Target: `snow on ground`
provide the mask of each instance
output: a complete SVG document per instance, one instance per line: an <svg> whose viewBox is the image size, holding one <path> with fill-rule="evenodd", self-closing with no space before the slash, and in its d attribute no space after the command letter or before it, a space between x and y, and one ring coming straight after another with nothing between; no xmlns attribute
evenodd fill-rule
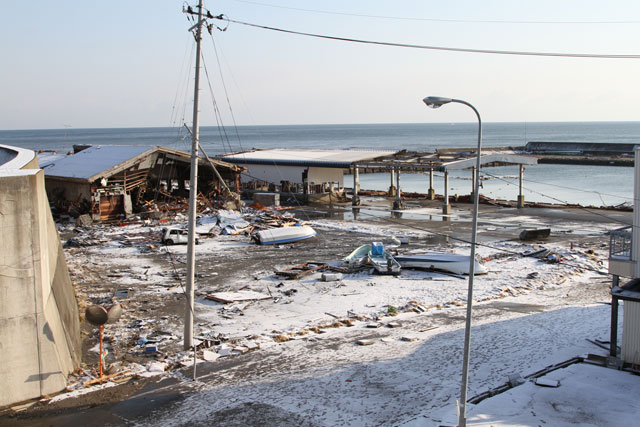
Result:
<svg viewBox="0 0 640 427"><path fill-rule="evenodd" d="M278 346L276 357L290 364L292 354L298 354L306 368L299 371L268 375L256 375L239 383L229 382L219 375L201 378L202 389L179 404L155 415L153 425L177 425L204 420L213 426L223 412L233 410L249 410L248 405L266 405L292 417L302 417L307 425L332 426L337 425L401 425L422 426L455 425L455 401L459 393L463 331L459 324L442 326L435 330L420 332L421 324L439 325L438 318L427 314L418 325L408 324L403 330L387 329L384 337L372 338L374 345L361 347L348 342L336 348L329 337L318 338L319 346L311 352L301 354L304 343L300 341ZM507 381L508 375L519 373L523 376L551 364L588 352L603 352L586 341L584 337L607 337L609 308L602 305L565 308L532 315L508 313L474 326L472 333L472 347L470 367L470 397ZM412 332L419 340L412 342L402 342L401 335L416 327ZM559 426L576 424L549 417L549 425ZM510 419L493 419L492 425L513 425ZM640 380L630 385L628 391L640 391ZM564 397L568 399L573 391L567 386ZM622 425L615 422L598 425Z"/></svg>
<svg viewBox="0 0 640 427"><path fill-rule="evenodd" d="M402 310L411 302L429 310L440 310L466 304L468 277L405 269L400 276L379 276L369 270L343 275L340 281L323 282L320 273L310 274L299 280L285 280L270 273L241 270L226 278L224 291L250 290L275 297L264 301L224 304L206 300L204 291L196 300L196 321L204 326L198 330L205 333L215 328L216 332L236 336L270 336L284 332L295 333L349 316L370 322L392 310ZM474 301L484 301L533 292L540 292L560 286L579 283L600 278L596 272L602 269L606 255L602 250L596 256L582 248L570 249L545 245L563 259L562 263L551 263L521 254L537 248L520 242L502 242L477 249L489 273L474 277ZM156 227L130 226L106 228L99 233L104 244L86 248L79 262L107 266L109 279L117 286L126 287L146 285L135 292L155 294L184 292L179 278L184 272L186 245L162 246L157 242L160 233ZM218 235L214 238L204 239L195 247L198 259L211 259L219 263L249 259L245 249L252 244L247 236ZM321 234L323 229L336 230L387 237L399 234L399 230L394 224L356 223L348 221L314 221ZM448 251L468 254L468 246L460 243ZM197 272L198 278L205 279L218 273L206 270ZM407 252L415 252L411 245L395 248ZM340 265L340 259L334 259L331 264ZM179 328L170 329L171 333L180 333ZM285 260L280 267L289 267ZM260 280L246 280L252 276ZM154 243L134 244L150 241Z"/></svg>
<svg viewBox="0 0 640 427"><path fill-rule="evenodd" d="M200 378L200 391L153 419L156 425L181 425L191 422L217 423L223 411L249 411L248 405L263 405L291 420L304 420L304 425L426 425L455 424L455 401L458 395L468 278L424 271L404 270L400 276L376 276L370 270L344 275L339 281L324 282L319 274L311 274L299 280L285 280L251 267L248 261L246 269L228 273L223 286L224 291L249 290L271 296L270 300L225 304L205 300L206 288L196 300L197 334L212 331L261 343L260 362L265 364L263 376L258 366L239 382L233 368ZM524 375L580 354L604 352L584 339L608 338L610 307L598 304L566 301L562 298L590 283L606 281L606 248L577 244L568 249L566 242L545 245L557 258L542 260L520 254L538 249L535 245L506 241L477 249L489 273L474 277L474 310L481 315L474 319L469 397L506 382L507 376L516 373ZM115 286L137 286L141 294L164 294L181 291L176 273L183 273L186 246L164 247L147 243L155 239L157 228L131 226L105 229L99 245L85 247L81 257L70 260L75 267L97 265L111 269ZM574 411L571 406L552 409L544 406L527 419L526 389L543 396L536 386L527 384L514 391L512 407L523 407L513 420L488 403L468 408L473 420L490 425L538 424L545 420L550 425L571 425L569 418L553 417L551 411ZM248 236L219 236L204 240L196 248L197 256L223 262L250 260ZM394 234L422 238L427 232L413 230L409 234L398 225L367 222L317 220L311 224L318 229L371 235L386 241ZM314 327L335 323L337 319L353 319L352 327L327 328L311 333ZM504 217L504 224L541 224L535 219ZM574 377L561 376L563 396L570 395ZM375 321L385 324L396 320L402 327L370 329L366 326ZM606 225L579 224L587 233L598 234ZM469 246L453 244L441 249L466 254ZM630 395L638 395L640 382L625 383ZM373 345L359 346L353 343L362 337L371 340ZM589 402L591 392L586 392L583 400L595 412L600 410ZM182 334L164 321L159 322L166 331ZM285 334L290 341L279 344L272 339ZM204 278L217 274L206 270L197 272ZM425 312L403 311L418 306ZM484 229L498 225L488 220ZM411 245L398 250L414 251ZM331 264L340 265L340 259L333 259ZM289 265L284 258L280 267ZM573 376L586 375L577 371Z"/></svg>
<svg viewBox="0 0 640 427"><path fill-rule="evenodd" d="M587 426L630 426L637 425L640 406L636 397L639 390L639 377L631 373L584 364L575 364L546 375L545 379L559 381L559 388L542 387L529 382L471 407L467 417L469 425L478 426L514 425L525 426L541 425L570 426L576 425Z"/></svg>

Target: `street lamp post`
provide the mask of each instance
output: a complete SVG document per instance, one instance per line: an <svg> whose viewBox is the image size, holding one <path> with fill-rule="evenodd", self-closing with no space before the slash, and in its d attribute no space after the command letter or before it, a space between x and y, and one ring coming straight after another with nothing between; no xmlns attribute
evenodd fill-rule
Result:
<svg viewBox="0 0 640 427"><path fill-rule="evenodd" d="M477 235L477 227L479 196L479 181L482 133L482 123L480 115L474 106L465 101L456 99L439 97L427 97L422 100L429 108L437 108L449 103L458 103L466 105L473 110L477 117L478 121L478 137L475 175L474 200L470 261L468 285L467 308L466 315L465 334L462 375L458 419L458 427L466 427L466 407L469 363L472 308L473 288L473 284L475 269L475 254Z"/></svg>

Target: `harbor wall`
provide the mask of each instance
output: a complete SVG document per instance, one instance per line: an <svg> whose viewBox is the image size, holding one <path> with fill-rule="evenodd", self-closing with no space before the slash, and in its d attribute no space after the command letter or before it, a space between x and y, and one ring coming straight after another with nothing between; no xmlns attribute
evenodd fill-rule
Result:
<svg viewBox="0 0 640 427"><path fill-rule="evenodd" d="M44 172L39 168L34 154L32 158L22 150L19 155L0 165L0 241L0 349L0 383L4 387L0 397L0 407L57 392L65 388L68 374L80 365L81 353L80 326L78 308L59 237L49 206L44 184ZM6 154L10 149L3 145L0 150ZM21 159L21 168L16 168L16 159Z"/></svg>
<svg viewBox="0 0 640 427"><path fill-rule="evenodd" d="M551 154L598 155L624 155L633 156L633 151L636 144L620 143L597 143L575 142L563 142L541 141L529 141L524 148L525 151L533 153Z"/></svg>

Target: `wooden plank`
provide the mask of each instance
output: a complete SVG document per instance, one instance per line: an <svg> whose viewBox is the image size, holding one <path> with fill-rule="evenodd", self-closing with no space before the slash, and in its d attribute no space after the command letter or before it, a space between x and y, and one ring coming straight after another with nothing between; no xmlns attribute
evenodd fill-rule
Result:
<svg viewBox="0 0 640 427"><path fill-rule="evenodd" d="M130 375L134 375L129 370L125 370L111 375L107 375L102 377L103 378L95 378L95 379L84 382L82 385L86 387L97 383L102 383L114 378L123 376L127 374Z"/></svg>
<svg viewBox="0 0 640 427"><path fill-rule="evenodd" d="M304 276L322 269L327 269L329 266L326 264L302 263L304 264L297 265L288 269L280 271L276 271L275 274L279 276L283 276L292 279L296 280Z"/></svg>

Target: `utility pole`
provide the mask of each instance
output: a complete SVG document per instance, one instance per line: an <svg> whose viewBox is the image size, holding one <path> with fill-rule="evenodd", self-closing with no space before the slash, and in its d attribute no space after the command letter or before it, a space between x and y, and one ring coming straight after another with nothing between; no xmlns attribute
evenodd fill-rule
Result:
<svg viewBox="0 0 640 427"><path fill-rule="evenodd" d="M201 47L203 16L203 0L199 0L197 15L197 21L195 26L190 28L191 32L195 27L196 53L193 114L192 135L192 140L189 202L188 221L187 275L186 282L186 300L184 330L184 350L190 349L193 345L194 298L195 256L195 229L197 205L198 150L199 136L199 81L201 54ZM196 361L194 357L194 378ZM192 13L190 7L187 13Z"/></svg>

